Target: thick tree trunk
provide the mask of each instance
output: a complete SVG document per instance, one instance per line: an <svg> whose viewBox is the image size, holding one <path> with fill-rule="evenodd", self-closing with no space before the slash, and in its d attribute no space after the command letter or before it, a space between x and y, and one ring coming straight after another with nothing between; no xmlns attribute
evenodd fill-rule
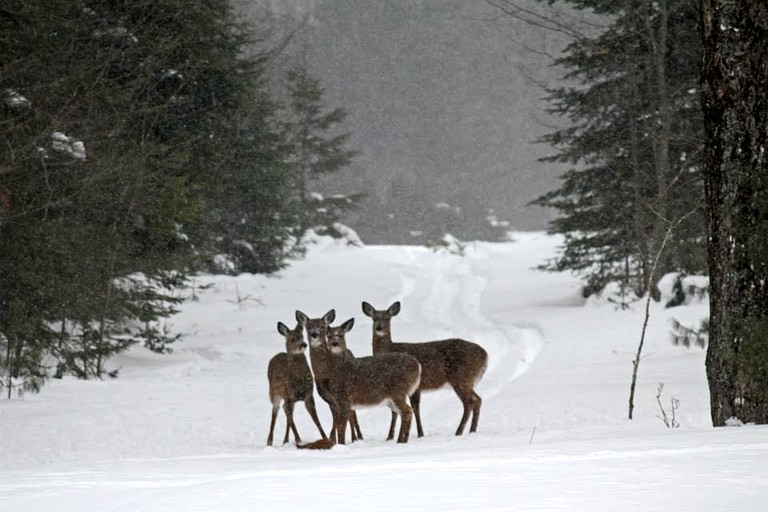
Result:
<svg viewBox="0 0 768 512"><path fill-rule="evenodd" d="M768 163L765 152L768 147L768 3L764 0L702 0L704 56L702 66L702 104L706 128L705 179L709 242L710 302L710 335L706 364L710 393L712 421L715 426L724 425L732 417L744 422L768 423L768 216Z"/></svg>

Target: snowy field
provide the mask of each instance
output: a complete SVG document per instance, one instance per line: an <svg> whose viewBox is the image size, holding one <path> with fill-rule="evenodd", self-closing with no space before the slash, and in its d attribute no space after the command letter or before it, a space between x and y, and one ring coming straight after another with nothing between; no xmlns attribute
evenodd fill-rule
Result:
<svg viewBox="0 0 768 512"><path fill-rule="evenodd" d="M463 257L416 247L352 247L320 239L305 259L294 263L277 278L253 276L199 278L198 284L211 284L172 321L174 329L187 334L170 355L155 355L138 346L110 364L121 371L119 379L102 381L52 380L40 394L0 402L0 512L178 511L455 511L718 511L763 512L768 510L768 427L752 426L713 429L710 424L703 349L678 347L668 341L671 317L694 327L706 314L705 302L668 309L653 305L636 394L635 420L627 421L631 363L639 341L644 301L622 311L604 299L582 300L575 277L534 271L533 267L555 254L558 239L539 233L517 233L509 243L470 243ZM268 360L285 346L275 327L279 320L293 327L296 308L316 317L335 307L338 323L356 317L347 341L357 356L371 354L371 321L360 312L363 299L381 310L399 299L403 308L392 324L394 340L415 341L457 336L480 343L490 354L489 368L477 389L484 400L478 433L455 438L462 407L451 389L424 394L421 409L426 435L401 446L385 440L391 412L383 407L358 412L365 441L324 451L308 451L281 444L285 422L280 413L273 447L265 447L270 417L266 373ZM679 401L677 430L665 427L656 397L659 383L665 384L661 400L669 415L672 397ZM318 433L301 403L294 413L302 440L318 439ZM316 395L321 422L330 431L329 407Z"/></svg>

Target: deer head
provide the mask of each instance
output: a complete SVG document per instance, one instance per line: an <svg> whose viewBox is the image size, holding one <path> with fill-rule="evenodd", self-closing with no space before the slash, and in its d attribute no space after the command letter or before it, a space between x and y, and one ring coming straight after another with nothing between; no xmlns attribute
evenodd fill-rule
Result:
<svg viewBox="0 0 768 512"><path fill-rule="evenodd" d="M278 322L277 327L278 332L285 338L286 348L286 352L290 355L301 355L307 347L303 334L303 327L301 323L298 323L296 327L292 330L281 322Z"/></svg>
<svg viewBox="0 0 768 512"><path fill-rule="evenodd" d="M296 318L299 323L306 330L311 347L315 349L320 348L326 343L329 325L335 320L335 310L331 308L323 317L311 319L300 310L296 310Z"/></svg>
<svg viewBox="0 0 768 512"><path fill-rule="evenodd" d="M396 301L385 310L377 310L367 302L363 301L362 304L362 309L364 314L373 320L373 333L375 337L391 339L391 319L399 313L401 308L400 302Z"/></svg>
<svg viewBox="0 0 768 512"><path fill-rule="evenodd" d="M347 348L345 336L354 326L354 318L351 318L339 326L335 327L329 327L328 330L328 340L327 338L328 347L332 354L337 355L347 355Z"/></svg>

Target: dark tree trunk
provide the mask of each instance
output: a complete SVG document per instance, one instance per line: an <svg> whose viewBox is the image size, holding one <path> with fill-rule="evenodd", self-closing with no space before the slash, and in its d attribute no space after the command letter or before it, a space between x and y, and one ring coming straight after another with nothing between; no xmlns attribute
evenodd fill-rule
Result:
<svg viewBox="0 0 768 512"><path fill-rule="evenodd" d="M768 148L768 3L764 0L701 0L704 52L702 67L702 102L706 131L705 172L706 203L709 233L710 313L710 337L706 361L713 425L722 426L732 417L744 422L768 423L768 268L768 163L765 152Z"/></svg>

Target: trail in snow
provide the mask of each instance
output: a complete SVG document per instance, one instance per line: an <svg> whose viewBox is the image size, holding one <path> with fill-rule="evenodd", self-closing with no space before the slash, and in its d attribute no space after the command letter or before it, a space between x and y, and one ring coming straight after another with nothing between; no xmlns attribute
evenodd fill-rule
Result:
<svg viewBox="0 0 768 512"><path fill-rule="evenodd" d="M541 331L535 327L524 327L499 324L482 314L483 295L490 279L476 271L476 261L485 262L488 255L471 247L464 256L449 254L429 254L419 260L414 258L406 265L399 267L400 288L384 307L398 299L402 302L405 320L418 326L412 326L413 336L403 336L398 328L398 318L393 320L393 337L395 341L410 342L457 337L476 342L485 348L490 353L488 370L478 386L481 396L487 399L496 395L508 384L526 372L531 366L544 343Z"/></svg>

